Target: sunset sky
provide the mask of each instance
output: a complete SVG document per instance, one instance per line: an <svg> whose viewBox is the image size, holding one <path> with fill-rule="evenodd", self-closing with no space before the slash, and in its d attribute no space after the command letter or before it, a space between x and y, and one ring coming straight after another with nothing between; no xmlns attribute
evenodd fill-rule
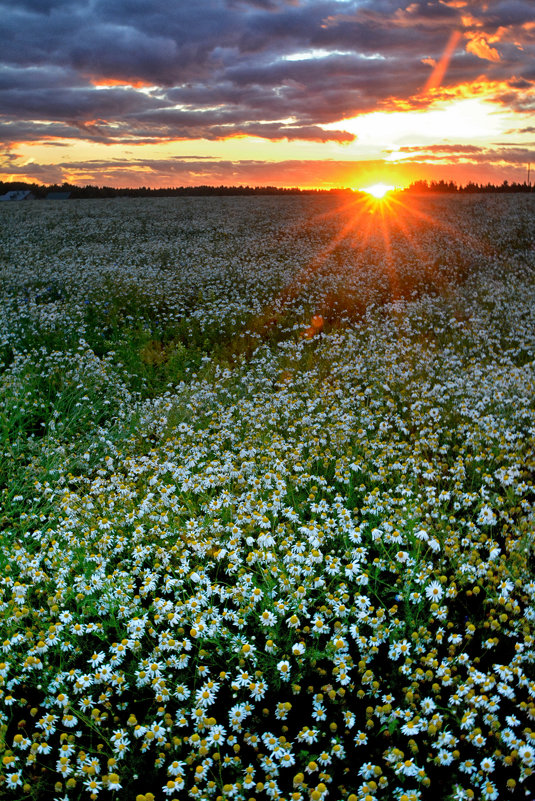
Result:
<svg viewBox="0 0 535 801"><path fill-rule="evenodd" d="M379 181L401 186L421 178L484 182L525 181L528 163L535 160L535 0L432 0L423 3L398 0L15 0L0 0L1 27L0 76L1 157L0 180L121 186L160 186L240 184L315 187L359 187Z"/></svg>

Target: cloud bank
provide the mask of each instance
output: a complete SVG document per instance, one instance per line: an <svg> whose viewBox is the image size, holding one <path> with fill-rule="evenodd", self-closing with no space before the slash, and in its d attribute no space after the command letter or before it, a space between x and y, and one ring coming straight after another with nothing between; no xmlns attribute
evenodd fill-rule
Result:
<svg viewBox="0 0 535 801"><path fill-rule="evenodd" d="M501 104L527 117L535 112L535 25L532 0L489 0L485 3L445 0L402 2L391 0L198 0L194 4L168 0L20 0L0 0L3 34L0 67L0 137L7 154L20 142L81 140L98 143L132 145L194 139L215 141L238 136L253 136L272 141L352 143L356 135L345 128L343 121L372 111L399 108L424 108L433 100L475 83Z"/></svg>

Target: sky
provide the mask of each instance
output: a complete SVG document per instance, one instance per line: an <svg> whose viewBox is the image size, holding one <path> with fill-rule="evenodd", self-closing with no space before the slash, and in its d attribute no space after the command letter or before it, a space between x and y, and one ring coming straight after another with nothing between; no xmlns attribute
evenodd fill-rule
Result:
<svg viewBox="0 0 535 801"><path fill-rule="evenodd" d="M303 188L362 187L378 181L402 187L416 180L454 180L457 184L525 181L531 159L535 178L535 0L434 0L415 2L400 0L0 0L0 180L138 187L209 185L298 186Z"/></svg>

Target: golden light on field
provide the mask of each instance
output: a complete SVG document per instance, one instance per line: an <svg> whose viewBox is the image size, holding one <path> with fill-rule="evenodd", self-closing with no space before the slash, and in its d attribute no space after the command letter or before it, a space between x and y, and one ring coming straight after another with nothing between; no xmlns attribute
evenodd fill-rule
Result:
<svg viewBox="0 0 535 801"><path fill-rule="evenodd" d="M395 186L382 183L378 183L367 187L363 187L359 190L369 194L378 199L384 198L387 193L395 189Z"/></svg>

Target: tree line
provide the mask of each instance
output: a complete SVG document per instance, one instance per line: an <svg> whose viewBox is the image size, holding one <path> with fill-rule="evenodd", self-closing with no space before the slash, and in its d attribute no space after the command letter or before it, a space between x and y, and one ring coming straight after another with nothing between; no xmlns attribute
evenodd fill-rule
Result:
<svg viewBox="0 0 535 801"><path fill-rule="evenodd" d="M187 186L152 188L148 187L120 188L93 185L79 186L67 183L49 185L21 182L8 182L0 181L0 195L15 190L30 191L35 198L44 199L51 193L69 193L70 198L154 197L185 196L229 196L350 194L354 192L349 188L327 189L302 189L297 187L255 186L243 185L237 186L213 185ZM419 180L412 183L402 191L415 194L458 193L498 193L529 192L533 191L532 184L515 182L510 183L505 179L502 184L470 182L461 187L452 181L435 181Z"/></svg>
<svg viewBox="0 0 535 801"><path fill-rule="evenodd" d="M470 182L463 186L459 186L452 181L447 182L443 180L429 182L425 180L418 180L409 185L404 191L416 193L497 193L524 192L529 192L533 191L533 187L526 182L522 183L516 182L509 183L507 179L500 184L486 183L487 184Z"/></svg>
<svg viewBox="0 0 535 801"><path fill-rule="evenodd" d="M127 187L121 188L91 185L79 186L67 183L50 185L41 185L33 183L19 182L6 182L0 181L0 195L15 190L30 191L35 198L44 199L51 193L69 193L70 198L101 198L124 197L140 197L151 196L155 197L182 196L209 196L287 195L297 194L308 195L352 192L350 189L303 189L296 187L291 188L271 186L251 186L247 185L233 186L222 185L218 186L206 185L152 188L146 186L131 188Z"/></svg>

